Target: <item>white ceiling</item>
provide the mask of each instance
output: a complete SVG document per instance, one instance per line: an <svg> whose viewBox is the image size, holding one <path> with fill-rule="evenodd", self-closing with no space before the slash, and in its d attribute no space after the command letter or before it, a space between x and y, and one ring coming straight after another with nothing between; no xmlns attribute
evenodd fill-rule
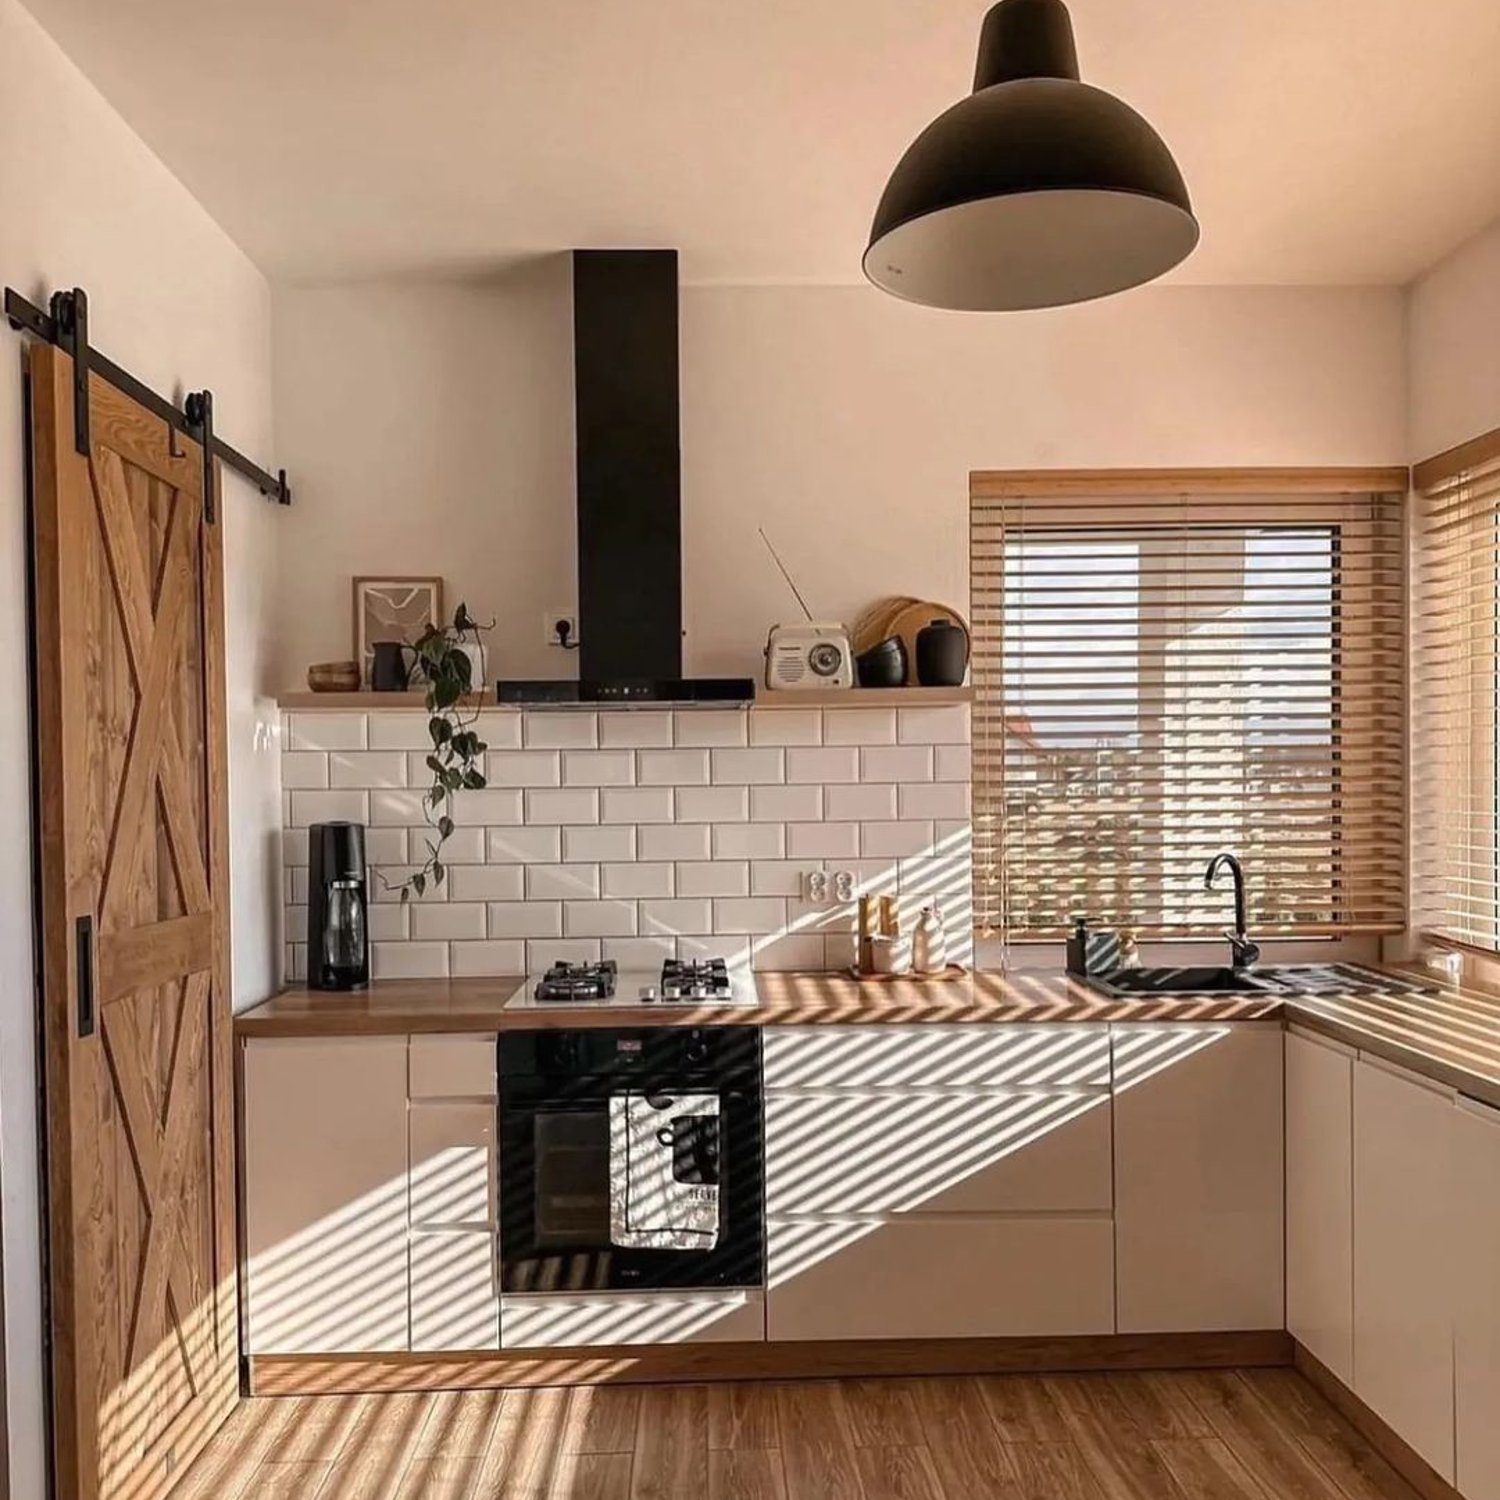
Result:
<svg viewBox="0 0 1500 1500"><path fill-rule="evenodd" d="M687 281L856 282L871 215L890 168L917 130L968 89L983 0L247 0L26 0L43 24L229 232L273 276L309 278L444 266L478 268L520 255L584 245L676 245ZM1176 151L1204 226L1203 244L1175 279L1199 282L1388 283L1408 281L1500 212L1500 2L1483 0L1073 0L1083 76L1140 108Z"/></svg>

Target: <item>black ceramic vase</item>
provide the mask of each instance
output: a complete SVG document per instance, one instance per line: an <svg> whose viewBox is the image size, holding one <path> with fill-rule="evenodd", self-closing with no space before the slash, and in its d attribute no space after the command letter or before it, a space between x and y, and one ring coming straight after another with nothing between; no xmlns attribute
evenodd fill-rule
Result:
<svg viewBox="0 0 1500 1500"><path fill-rule="evenodd" d="M969 643L967 631L947 619L935 619L917 633L915 645L917 680L920 685L934 687L954 687L963 685L968 663Z"/></svg>

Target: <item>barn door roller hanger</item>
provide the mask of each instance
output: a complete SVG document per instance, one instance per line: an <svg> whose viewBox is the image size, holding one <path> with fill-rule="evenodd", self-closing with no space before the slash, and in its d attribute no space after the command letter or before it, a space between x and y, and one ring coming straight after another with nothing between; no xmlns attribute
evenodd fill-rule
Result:
<svg viewBox="0 0 1500 1500"><path fill-rule="evenodd" d="M272 475L218 437L214 429L214 403L210 390L188 393L182 410L164 399L90 345L88 326L88 298L81 288L53 293L47 313L7 286L4 294L4 312L12 328L58 346L73 358L75 445L81 455L90 452L88 373L96 374L156 415L172 429L200 443L204 456L204 496L205 520L215 521L215 460L224 463L256 485L262 495L284 506L292 503L285 468Z"/></svg>

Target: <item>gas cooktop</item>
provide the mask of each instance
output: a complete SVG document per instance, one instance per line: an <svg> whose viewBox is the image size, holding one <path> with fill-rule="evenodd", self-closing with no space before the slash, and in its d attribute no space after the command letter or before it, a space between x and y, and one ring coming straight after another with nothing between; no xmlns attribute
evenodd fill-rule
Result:
<svg viewBox="0 0 1500 1500"><path fill-rule="evenodd" d="M587 963L553 962L543 973L530 977L523 988L508 1003L508 1007L537 1009L572 1006L630 1006L646 1004L681 1005L749 1005L755 1003L754 987L750 977L731 970L723 958L693 960L665 959L659 972L651 970L620 971L614 961Z"/></svg>

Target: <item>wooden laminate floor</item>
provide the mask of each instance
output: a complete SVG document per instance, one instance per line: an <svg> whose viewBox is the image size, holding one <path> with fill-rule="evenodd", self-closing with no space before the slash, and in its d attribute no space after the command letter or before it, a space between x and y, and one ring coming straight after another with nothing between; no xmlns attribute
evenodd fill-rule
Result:
<svg viewBox="0 0 1500 1500"><path fill-rule="evenodd" d="M1412 1491L1299 1375L1281 1369L1157 1374L1014 1376L453 1392L413 1395L263 1399L245 1402L174 1492L173 1500L837 1500L1411 1500Z"/></svg>

